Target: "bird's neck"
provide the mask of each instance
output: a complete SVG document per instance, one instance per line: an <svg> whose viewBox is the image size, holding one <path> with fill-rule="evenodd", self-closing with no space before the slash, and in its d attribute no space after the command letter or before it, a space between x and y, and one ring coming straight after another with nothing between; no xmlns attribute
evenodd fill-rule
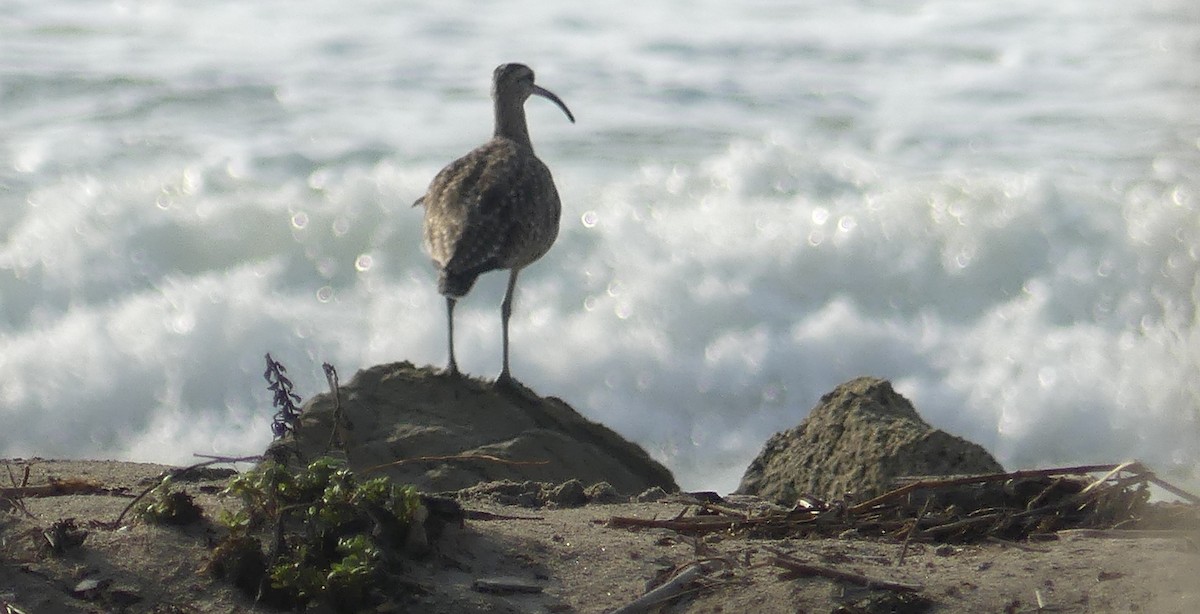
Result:
<svg viewBox="0 0 1200 614"><path fill-rule="evenodd" d="M494 136L506 138L528 146L532 146L527 127L523 105L504 105L497 101L494 106L495 118L495 129Z"/></svg>

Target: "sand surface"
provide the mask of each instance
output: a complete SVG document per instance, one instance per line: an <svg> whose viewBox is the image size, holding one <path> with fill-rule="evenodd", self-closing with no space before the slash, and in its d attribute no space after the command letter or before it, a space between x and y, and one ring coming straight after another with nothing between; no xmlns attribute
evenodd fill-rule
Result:
<svg viewBox="0 0 1200 614"><path fill-rule="evenodd" d="M672 518L693 508L680 499L668 499L652 503L593 505L570 509L533 509L502 506L483 500L463 500L466 509L528 519L468 519L462 527L453 527L438 540L434 553L407 566L414 597L397 612L610 612L644 594L648 582L669 570L704 562L704 570L692 591L667 607L666 612L858 612L905 605L886 601L901 593L856 587L850 583L818 577L781 577L783 570L770 562L774 552L883 581L920 586L916 594L933 602L929 612L1037 612L1061 612L1200 612L1200 542L1195 533L1177 532L1133 539L1115 539L1084 532L1064 532L1058 540L1018 545L994 543L960 546L913 543L899 565L900 544L890 540L852 538L756 540L717 534L695 540L664 529L623 530L607 526L611 517ZM45 485L52 479L82 480L106 490L92 494L21 497L0 514L0 612L53 613L97 612L202 613L265 611L227 585L201 572L222 529L212 521L220 509L239 506L235 500L216 497L226 478L182 483L204 509L207 520L182 528L150 526L128 517L114 529L100 525L114 521L137 493L169 467L113 461L0 460L18 483L29 466L28 486ZM48 552L41 531L66 517L89 532L83 544L58 556ZM478 580L526 584L538 592L497 594L477 590ZM72 592L88 579L98 582L97 589ZM0 468L0 479L7 488L11 479Z"/></svg>

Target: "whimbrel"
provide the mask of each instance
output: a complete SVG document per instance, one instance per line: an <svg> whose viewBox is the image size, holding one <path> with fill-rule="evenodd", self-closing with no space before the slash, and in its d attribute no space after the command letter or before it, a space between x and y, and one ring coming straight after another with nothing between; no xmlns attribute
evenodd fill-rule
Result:
<svg viewBox="0 0 1200 614"><path fill-rule="evenodd" d="M503 335L503 367L496 383L510 384L508 325L518 272L547 253L558 234L561 205L550 171L535 154L529 137L523 103L534 93L558 104L573 124L575 118L565 104L553 93L535 84L533 71L525 65L512 63L498 66L493 73L494 134L491 140L446 166L433 179L425 195L413 205L425 205L424 244L439 272L438 289L446 298L449 354L448 373L458 374L453 337L453 314L456 301L467 294L480 274L497 269L510 269L507 289L501 307Z"/></svg>

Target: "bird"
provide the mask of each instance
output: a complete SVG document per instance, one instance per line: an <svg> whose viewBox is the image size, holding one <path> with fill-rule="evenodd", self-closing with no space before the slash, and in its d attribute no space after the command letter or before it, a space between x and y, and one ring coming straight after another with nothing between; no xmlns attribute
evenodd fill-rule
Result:
<svg viewBox="0 0 1200 614"><path fill-rule="evenodd" d="M483 272L508 269L509 275L505 296L501 305L503 366L495 383L506 386L513 383L509 365L509 323L515 286L519 272L546 254L557 238L561 213L561 202L549 168L534 154L525 117L524 104L532 94L552 101L575 123L575 117L560 97L536 84L533 70L521 63L500 64L493 72L491 96L494 110L494 133L490 140L447 165L432 180L426 192L413 206L424 206L423 243L438 274L438 292L446 298L448 353L447 374L459 376L454 347L454 310L457 300L465 296Z"/></svg>

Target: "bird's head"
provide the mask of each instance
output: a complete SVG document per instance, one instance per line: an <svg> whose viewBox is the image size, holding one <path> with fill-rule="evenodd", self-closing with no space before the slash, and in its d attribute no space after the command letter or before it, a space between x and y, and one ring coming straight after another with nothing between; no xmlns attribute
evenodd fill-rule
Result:
<svg viewBox="0 0 1200 614"><path fill-rule="evenodd" d="M506 63L497 67L494 72L492 94L494 100L499 101L513 100L518 104L523 104L530 95L537 95L553 101L566 115L571 122L575 122L574 116L564 103L558 96L536 84L534 80L534 72L528 66L517 63Z"/></svg>

